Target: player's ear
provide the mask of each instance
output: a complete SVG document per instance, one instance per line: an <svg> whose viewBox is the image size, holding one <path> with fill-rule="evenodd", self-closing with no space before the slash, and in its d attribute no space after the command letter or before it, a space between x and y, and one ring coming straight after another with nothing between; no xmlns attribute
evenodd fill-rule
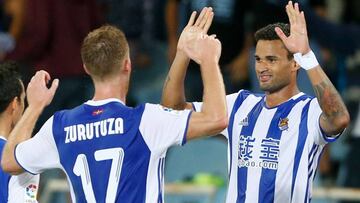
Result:
<svg viewBox="0 0 360 203"><path fill-rule="evenodd" d="M20 98L16 96L17 97L14 97L10 104L9 104L7 108L8 112L10 112L12 114L19 108L20 104Z"/></svg>
<svg viewBox="0 0 360 203"><path fill-rule="evenodd" d="M131 59L130 58L126 58L123 63L123 70L127 72L130 72L132 67L131 66Z"/></svg>
<svg viewBox="0 0 360 203"><path fill-rule="evenodd" d="M293 59L291 61L291 67L292 71L297 71L301 68L299 64Z"/></svg>
<svg viewBox="0 0 360 203"><path fill-rule="evenodd" d="M89 76L90 74L85 64L83 64L83 67L85 71Z"/></svg>

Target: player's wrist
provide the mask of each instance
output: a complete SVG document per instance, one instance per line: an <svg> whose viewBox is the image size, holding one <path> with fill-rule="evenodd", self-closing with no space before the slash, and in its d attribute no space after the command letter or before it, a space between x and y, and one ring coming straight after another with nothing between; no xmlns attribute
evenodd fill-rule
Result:
<svg viewBox="0 0 360 203"><path fill-rule="evenodd" d="M315 55L311 49L309 52L303 55L303 54L299 52L294 54L294 59L303 69L308 70L309 70L318 66L319 64L317 60Z"/></svg>
<svg viewBox="0 0 360 203"><path fill-rule="evenodd" d="M198 64L202 67L214 67L218 66L218 60L212 59L213 60L208 60L202 59L200 64Z"/></svg>
<svg viewBox="0 0 360 203"><path fill-rule="evenodd" d="M44 105L41 105L29 104L26 110L27 111L31 113L32 114L40 115L45 107L42 106Z"/></svg>
<svg viewBox="0 0 360 203"><path fill-rule="evenodd" d="M189 58L186 53L183 49L178 49L175 56L176 58L185 59L189 59Z"/></svg>

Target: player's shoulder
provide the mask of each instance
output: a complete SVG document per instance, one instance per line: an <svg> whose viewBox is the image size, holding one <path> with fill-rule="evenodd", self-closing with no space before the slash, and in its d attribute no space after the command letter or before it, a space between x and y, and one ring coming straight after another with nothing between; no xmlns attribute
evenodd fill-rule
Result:
<svg viewBox="0 0 360 203"><path fill-rule="evenodd" d="M145 103L144 106L144 111L151 114L160 115L170 115L179 116L183 114L186 110L177 110L167 107L164 106L160 104Z"/></svg>
<svg viewBox="0 0 360 203"><path fill-rule="evenodd" d="M80 111L84 108L84 104L82 104L73 108L67 109L65 109L59 110L54 113L54 116L61 116L69 114L74 114Z"/></svg>
<svg viewBox="0 0 360 203"><path fill-rule="evenodd" d="M318 104L318 101L316 97L305 93L303 92L301 92L296 95L292 97L292 101L293 100L297 102L310 102L310 104Z"/></svg>
<svg viewBox="0 0 360 203"><path fill-rule="evenodd" d="M264 94L262 93L255 93L249 90L243 89L238 90L240 91L230 94L227 95L227 99L230 100L228 99L235 100L244 100L248 98L250 96L251 96L255 98L259 98L264 97Z"/></svg>

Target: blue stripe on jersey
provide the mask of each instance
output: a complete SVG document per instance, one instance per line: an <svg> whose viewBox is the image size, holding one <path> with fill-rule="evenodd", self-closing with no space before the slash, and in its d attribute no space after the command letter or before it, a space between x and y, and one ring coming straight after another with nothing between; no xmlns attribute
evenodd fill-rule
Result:
<svg viewBox="0 0 360 203"><path fill-rule="evenodd" d="M314 151L313 150L312 154L309 155L309 160L308 169L310 172L310 170L313 166L314 157L315 157L319 147L319 145L316 145Z"/></svg>
<svg viewBox="0 0 360 203"><path fill-rule="evenodd" d="M187 141L187 134L190 118L190 117L192 113L192 110L188 115L186 126L186 127L184 131L183 139L181 145L184 145Z"/></svg>
<svg viewBox="0 0 360 203"><path fill-rule="evenodd" d="M10 174L6 173L2 170L1 165L0 168L0 202L7 202L8 200L8 188L9 182L11 177ZM1 139L0 140L0 163L1 161L3 149L5 145L6 141Z"/></svg>
<svg viewBox="0 0 360 203"><path fill-rule="evenodd" d="M319 147L319 145L315 145L315 143L310 153L308 158L309 160L308 170L309 172L307 182L307 186L305 192L306 192L305 196L304 203L310 202L308 198L310 192L309 189L309 185L310 185L312 181L312 177L311 179L313 172L313 165L314 161L313 163L314 158L316 155L318 151Z"/></svg>
<svg viewBox="0 0 360 203"><path fill-rule="evenodd" d="M96 161L95 156L95 152L101 150L115 148L122 148L123 152L122 169L118 172L120 175L120 181L117 188L115 202L145 202L146 194L146 182L151 153L140 132L139 127L144 109L146 105L141 105L135 108L130 108L118 102L111 102L100 106L92 106L84 104L69 111L68 110L55 113L53 124L53 133L61 164L66 172L72 184L76 199L76 202L86 202L85 196L81 181L81 177L76 175L73 170L76 159L81 154L86 157L88 165L89 173L87 176L91 180L96 200L96 202L105 202L106 195L112 164L114 160L108 159L100 161ZM66 134L63 127L96 122L106 120L111 118L123 118L123 132L120 134L114 134L97 137L93 134L93 139L77 140L66 144ZM98 128L106 128L104 127L98 126Z"/></svg>
<svg viewBox="0 0 360 203"><path fill-rule="evenodd" d="M308 117L308 112L310 104L310 100L304 107L302 111L301 117L301 121L299 127L299 132L297 145L294 159L295 161L294 162L293 173L291 191L291 201L293 197L293 193L299 165L301 158L303 154L303 150L307 139L308 133L307 123Z"/></svg>
<svg viewBox="0 0 360 203"><path fill-rule="evenodd" d="M323 153L326 146L324 146L321 150L319 157L318 156L317 164L315 169L315 173L313 179L316 177L317 172L317 168L319 165L319 163L321 159Z"/></svg>
<svg viewBox="0 0 360 203"><path fill-rule="evenodd" d="M281 139L282 131L279 127L279 121L282 119L287 118L289 114L293 108L299 101L304 100L308 98L308 96L304 95L303 95L298 98L294 100L295 99L292 99L282 104L278 107L277 108L276 112L272 119L266 138L270 138L275 140L279 140ZM259 197L258 201L262 203L267 203L267 202L271 203L274 202L276 174L278 170L262 168L262 173L260 178L259 193ZM265 102L262 104L265 106Z"/></svg>
<svg viewBox="0 0 360 203"><path fill-rule="evenodd" d="M164 190L162 182L163 184L164 180L164 175L165 163L165 159L164 157L162 161L161 172L161 191L162 195L161 198L161 202L164 202L163 197Z"/></svg>
<svg viewBox="0 0 360 203"><path fill-rule="evenodd" d="M256 121L260 114L263 106L263 99L261 99L253 108L249 113L247 117L248 117L248 125L242 127L241 134L238 136L251 137L256 123ZM245 202L246 195L247 179L247 167L240 167L242 168L238 168L238 190L237 203L241 203ZM230 134L229 137L230 139Z"/></svg>
<svg viewBox="0 0 360 203"><path fill-rule="evenodd" d="M234 163L232 161L232 131L234 123L234 118L236 113L238 109L246 98L250 95L250 92L245 90L244 90L240 92L234 103L229 120L229 124L227 128L228 132L229 147L230 155L230 164ZM231 164L230 166L229 173L229 177L231 173Z"/></svg>
<svg viewBox="0 0 360 203"><path fill-rule="evenodd" d="M321 150L321 151L316 162L318 164L313 168L312 168L308 178L308 184L312 182L313 182L314 178L316 177L317 171L317 166L318 166L322 155L324 151L324 146ZM305 200L305 202L308 197L310 192L310 190L308 190L309 185L307 185L307 192ZM311 202L311 198L310 196L308 202ZM314 173L314 174L312 177L312 173ZM316 153L313 155L316 156Z"/></svg>
<svg viewBox="0 0 360 203"><path fill-rule="evenodd" d="M159 161L158 168L158 203L163 203L163 197L162 199L163 195L162 194L163 190L162 186L163 178L164 172L163 174L164 164L165 158L161 158Z"/></svg>

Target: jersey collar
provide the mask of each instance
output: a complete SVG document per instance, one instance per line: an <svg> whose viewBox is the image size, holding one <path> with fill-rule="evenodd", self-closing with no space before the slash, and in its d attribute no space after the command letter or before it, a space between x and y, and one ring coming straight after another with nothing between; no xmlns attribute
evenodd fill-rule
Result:
<svg viewBox="0 0 360 203"><path fill-rule="evenodd" d="M94 101L92 100L88 100L85 104L93 106L99 106L112 102L118 102L124 105L125 105L124 102L116 98L111 98L107 99Z"/></svg>
<svg viewBox="0 0 360 203"><path fill-rule="evenodd" d="M7 141L7 139L3 136L0 135L0 139Z"/></svg>

